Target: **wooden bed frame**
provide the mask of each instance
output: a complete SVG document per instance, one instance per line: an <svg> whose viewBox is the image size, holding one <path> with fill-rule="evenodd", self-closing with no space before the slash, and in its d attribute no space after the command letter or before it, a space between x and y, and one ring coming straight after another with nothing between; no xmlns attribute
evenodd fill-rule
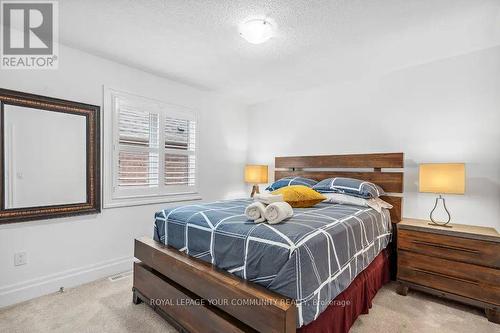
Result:
<svg viewBox="0 0 500 333"><path fill-rule="evenodd" d="M163 245L147 237L135 240L135 257L141 261L134 264L133 294L133 302L137 304L143 301L149 305L177 329L182 332L276 332L289 333L296 332L296 308L292 300L221 270L210 264L185 254L172 247ZM383 153L375 154L275 157L275 179L291 176L301 176L318 180L333 177L350 177L371 181L379 185L388 193L403 193L403 170L392 171L384 169L404 168L404 153ZM387 195L382 198L394 206L391 211L391 219L394 224L401 220L402 204L402 196Z"/></svg>

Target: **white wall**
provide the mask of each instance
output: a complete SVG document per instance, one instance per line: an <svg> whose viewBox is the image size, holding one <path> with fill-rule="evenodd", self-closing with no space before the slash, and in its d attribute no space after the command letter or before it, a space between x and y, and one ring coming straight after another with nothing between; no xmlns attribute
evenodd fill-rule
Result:
<svg viewBox="0 0 500 333"><path fill-rule="evenodd" d="M465 162L467 175L465 196L448 196L447 201L455 222L460 223L493 226L500 229L500 46L481 51L400 70L381 77L372 77L339 85L320 87L301 92L289 93L271 101L253 106L249 110L250 131L248 162L274 164L273 156L383 152L405 152L405 184L404 217L427 218L434 201L434 194L418 194L418 164L424 162Z"/></svg>
<svg viewBox="0 0 500 333"><path fill-rule="evenodd" d="M246 134L245 113L242 105L213 93L201 91L67 47L60 47L60 69L52 71L34 70L0 71L0 87L102 106L103 85L114 87L160 100L197 109L199 113L200 136L199 141L199 160L200 174L199 191L204 201L244 195L244 187L242 171L246 158ZM122 208L104 209L101 214L43 221L26 222L0 226L0 307L9 304L57 290L62 286L67 287L130 269L133 255L133 238L153 233L153 213L166 205L163 204ZM27 251L28 265L14 267L14 252Z"/></svg>

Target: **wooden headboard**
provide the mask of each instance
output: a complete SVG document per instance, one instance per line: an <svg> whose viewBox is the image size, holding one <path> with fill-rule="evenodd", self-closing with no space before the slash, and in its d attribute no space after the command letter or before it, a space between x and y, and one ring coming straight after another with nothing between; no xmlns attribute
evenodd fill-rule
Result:
<svg viewBox="0 0 500 333"><path fill-rule="evenodd" d="M402 195L392 195L393 193L402 194L403 190L404 174L401 170L395 171L389 169L400 169L404 167L404 153L378 153L374 154L325 155L311 156L275 157L275 180L285 177L298 176L309 178L319 181L327 178L336 177L347 177L360 179L372 182L383 188L388 195L381 198L394 206L390 211L392 223L397 223L401 221L402 211Z"/></svg>

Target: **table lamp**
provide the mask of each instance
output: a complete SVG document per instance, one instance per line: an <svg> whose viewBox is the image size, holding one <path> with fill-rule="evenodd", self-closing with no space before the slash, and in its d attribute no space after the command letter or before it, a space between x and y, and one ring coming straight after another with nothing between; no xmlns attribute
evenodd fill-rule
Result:
<svg viewBox="0 0 500 333"><path fill-rule="evenodd" d="M425 193L433 193L438 194L434 207L430 213L430 218L432 222L430 225L434 225L452 227L447 224L451 221L451 216L446 206L445 200L441 194L465 194L465 164L461 163L432 163L430 164L420 164L419 173L419 191ZM438 205L439 201L442 201L444 209L448 217L447 221L438 221L434 219L433 215Z"/></svg>
<svg viewBox="0 0 500 333"><path fill-rule="evenodd" d="M259 193L259 188L258 184L263 183L268 183L268 165L245 165L245 182L248 183L253 184L252 192L251 193L251 197L253 197L255 193Z"/></svg>

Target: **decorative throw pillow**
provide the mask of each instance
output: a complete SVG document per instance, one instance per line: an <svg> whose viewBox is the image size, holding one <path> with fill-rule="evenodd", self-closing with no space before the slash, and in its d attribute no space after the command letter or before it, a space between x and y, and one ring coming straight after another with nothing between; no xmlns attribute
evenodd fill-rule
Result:
<svg viewBox="0 0 500 333"><path fill-rule="evenodd" d="M300 185L293 185L291 186L286 186L277 190L272 192L272 194L280 194L283 196L283 200L295 208L306 208L311 207L321 202L326 199L326 197L310 188L306 186Z"/></svg>
<svg viewBox="0 0 500 333"><path fill-rule="evenodd" d="M286 186L297 185L303 185L311 188L312 187L317 184L317 181L310 179L302 177L286 177L280 179L276 181L268 187L267 186L266 190L271 191L277 190L281 188Z"/></svg>
<svg viewBox="0 0 500 333"><path fill-rule="evenodd" d="M385 194L382 188L375 184L366 181L350 178L337 177L335 178L331 178L325 179L316 184L313 189L321 193L341 193L354 196L368 199L369 198L377 198Z"/></svg>

